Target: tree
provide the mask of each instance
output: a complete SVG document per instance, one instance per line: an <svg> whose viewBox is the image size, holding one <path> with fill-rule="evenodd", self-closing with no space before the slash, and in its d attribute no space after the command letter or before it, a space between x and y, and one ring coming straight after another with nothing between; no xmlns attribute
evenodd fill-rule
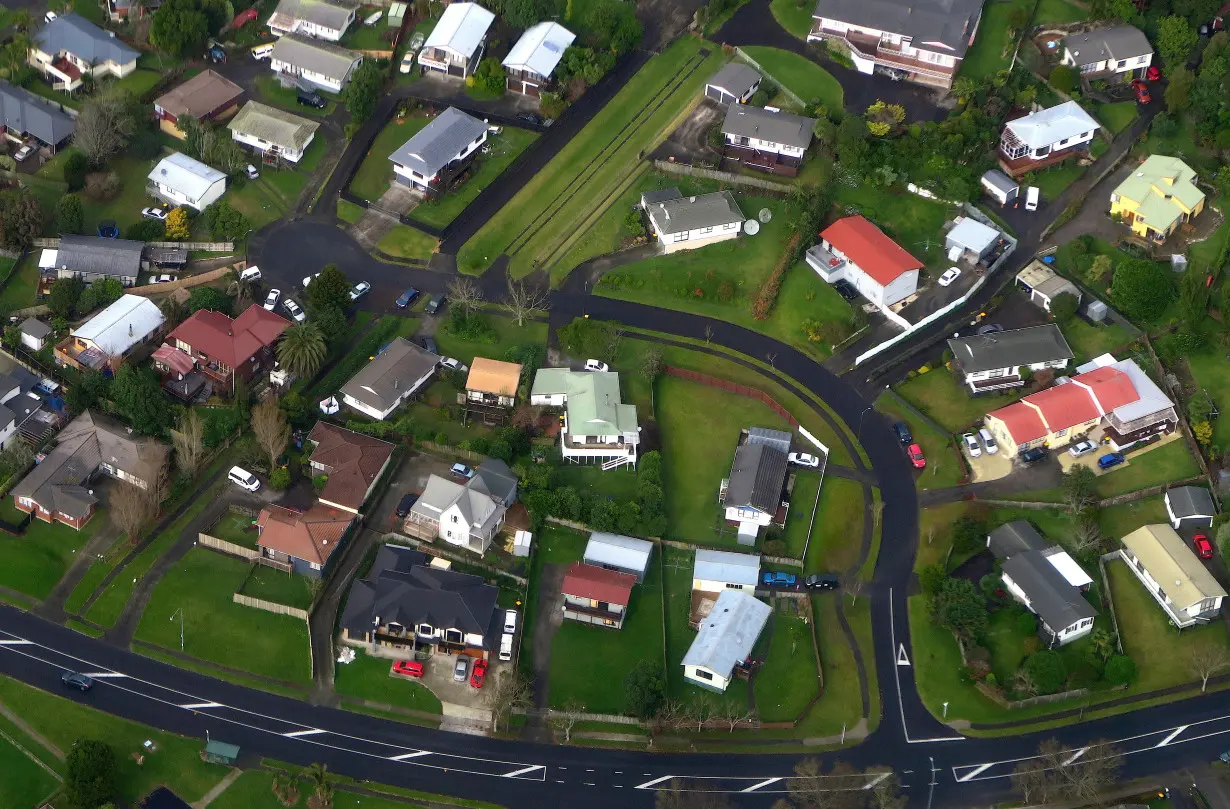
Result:
<svg viewBox="0 0 1230 809"><path fill-rule="evenodd" d="M634 667L625 680L625 698L628 709L633 716L644 719L654 716L662 706L665 699L665 685L660 668L647 659L641 659Z"/></svg>
<svg viewBox="0 0 1230 809"><path fill-rule="evenodd" d="M528 28L542 20L550 18L558 12L552 0L505 0L502 13L505 21L514 28Z"/></svg>
<svg viewBox="0 0 1230 809"><path fill-rule="evenodd" d="M125 239L148 242L153 241L166 241L165 223L155 219L143 219L126 227L123 234Z"/></svg>
<svg viewBox="0 0 1230 809"><path fill-rule="evenodd" d="M1208 645L1197 647L1190 652L1188 661L1190 670L1201 679L1201 689L1202 693L1206 690L1208 680L1214 675L1230 666L1230 654L1223 647Z"/></svg>
<svg viewBox="0 0 1230 809"><path fill-rule="evenodd" d="M1118 771L1122 764L1122 753L1117 747L1105 740L1097 740L1083 749L1082 755L1073 755L1078 751L1064 748L1056 739L1048 739L1040 743L1037 756L1022 761L1016 768L1012 776L1013 785L1021 794L1026 804L1044 804L1060 801L1083 805L1096 802L1100 793L1117 780Z"/></svg>
<svg viewBox="0 0 1230 809"><path fill-rule="evenodd" d="M452 306L459 308L468 315L476 309L483 299L483 294L480 288L473 278L466 276L457 276L448 284L447 296Z"/></svg>
<svg viewBox="0 0 1230 809"><path fill-rule="evenodd" d="M1177 111L1187 109L1190 93L1195 81L1195 75L1184 66L1171 70L1168 79L1168 84L1164 93L1165 102L1168 109Z"/></svg>
<svg viewBox="0 0 1230 809"><path fill-rule="evenodd" d="M313 795L309 797L308 802L309 809L332 809L334 792L332 783L328 776L327 764L315 763L308 767L306 773L313 786Z"/></svg>
<svg viewBox="0 0 1230 809"><path fill-rule="evenodd" d="M651 412L653 408L653 396L656 380L661 374L663 370L663 354L660 348L651 344L642 356L641 361L641 372L648 383L651 396Z"/></svg>
<svg viewBox="0 0 1230 809"><path fill-rule="evenodd" d="M75 194L69 194L62 196L57 202L55 218L56 229L61 234L80 234L84 232L84 214L80 198Z"/></svg>
<svg viewBox="0 0 1230 809"><path fill-rule="evenodd" d="M549 718L549 723L556 732L562 734L564 743L570 742L572 729L580 719L584 708L574 700L570 700L562 710L551 710Z"/></svg>
<svg viewBox="0 0 1230 809"><path fill-rule="evenodd" d="M325 340L319 329L310 321L290 326L284 333L276 348L277 357L282 366L301 379L309 379L315 376L325 358L327 351Z"/></svg>
<svg viewBox="0 0 1230 809"><path fill-rule="evenodd" d="M0 245L7 249L21 251L29 248L42 231L44 220L43 209L37 200L27 189L19 187L0 190Z"/></svg>
<svg viewBox="0 0 1230 809"><path fill-rule="evenodd" d="M33 450L29 443L22 437L18 436L10 442L8 447L0 451L0 476L7 478L13 474L23 472L33 462L34 456Z"/></svg>
<svg viewBox="0 0 1230 809"><path fill-rule="evenodd" d="M868 809L905 809L908 802L902 793L899 777L893 772L883 772L869 769L866 774L868 780Z"/></svg>
<svg viewBox="0 0 1230 809"><path fill-rule="evenodd" d="M1103 678L1112 685L1128 685L1136 679L1137 673L1137 666L1131 658L1125 655L1112 655L1107 661L1103 671Z"/></svg>
<svg viewBox="0 0 1230 809"><path fill-rule="evenodd" d="M1199 41L1198 33L1188 21L1182 17L1172 15L1160 18L1157 24L1157 39L1158 51L1164 64L1172 73L1184 66L1189 55Z"/></svg>
<svg viewBox="0 0 1230 809"><path fill-rule="evenodd" d="M1051 71L1048 78L1050 84L1056 89L1062 92L1069 93L1073 91L1076 87L1077 81L1077 75L1072 67L1065 65L1057 65Z"/></svg>
<svg viewBox="0 0 1230 809"><path fill-rule="evenodd" d="M186 208L181 206L173 209L169 212L165 220L165 238L169 241L187 241L190 237L190 226L188 213Z"/></svg>
<svg viewBox="0 0 1230 809"><path fill-rule="evenodd" d="M276 770L272 780L272 791L279 802L286 807L295 807L299 803L300 795L297 779L289 773L283 770Z"/></svg>
<svg viewBox="0 0 1230 809"><path fill-rule="evenodd" d="M1061 485L1064 501L1070 511L1076 514L1082 514L1097 504L1097 477L1091 468L1083 464L1072 465L1069 471L1063 474Z"/></svg>
<svg viewBox="0 0 1230 809"><path fill-rule="evenodd" d="M855 605L858 599L865 591L868 583L858 575L858 571L855 569L847 572L841 576L841 582L842 592L851 598L851 606Z"/></svg>
<svg viewBox="0 0 1230 809"><path fill-rule="evenodd" d="M291 430L277 396L271 394L251 410L251 425L256 441L269 457L269 467L272 471L277 466L276 461L288 444Z"/></svg>
<svg viewBox="0 0 1230 809"><path fill-rule="evenodd" d="M1175 294L1171 273L1156 262L1145 260L1122 261L1116 269L1109 295L1113 304L1132 320L1147 323L1155 321L1164 311L1174 298Z"/></svg>
<svg viewBox="0 0 1230 809"><path fill-rule="evenodd" d="M361 123L369 119L374 112L379 98L382 81L381 72L374 60L364 60L353 74L349 83L341 92L341 98L347 110L351 115L352 122Z"/></svg>
<svg viewBox="0 0 1230 809"><path fill-rule="evenodd" d="M1075 316L1078 306L1078 300L1075 295L1065 292L1059 294L1052 300L1050 308L1050 313L1055 322L1062 325L1067 324Z"/></svg>
<svg viewBox="0 0 1230 809"><path fill-rule="evenodd" d="M201 310L217 311L229 315L232 310L231 298L224 291L214 287L200 286L195 288L190 292L186 307L187 313L191 314Z"/></svg>
<svg viewBox="0 0 1230 809"><path fill-rule="evenodd" d="M507 74L500 60L494 57L490 57L482 60L475 72L466 79L468 85L492 95L503 95L506 87Z"/></svg>
<svg viewBox="0 0 1230 809"><path fill-rule="evenodd" d="M324 307L315 307L310 310L313 321L320 331L327 344L332 344L344 337L349 329L345 314L341 309L335 306L326 306Z"/></svg>
<svg viewBox="0 0 1230 809"><path fill-rule="evenodd" d="M111 398L115 403L117 412L123 414L137 434L155 436L164 434L169 426L172 415L158 379L151 367L138 368L131 364L124 364L115 376L111 386Z"/></svg>
<svg viewBox="0 0 1230 809"><path fill-rule="evenodd" d="M725 700L718 705L716 712L717 716L728 725L728 730L731 734L739 725L752 719L752 714L747 708L746 704L742 704L735 700Z"/></svg>
<svg viewBox="0 0 1230 809"><path fill-rule="evenodd" d="M140 535L141 531L156 514L158 505L148 491L132 483L120 481L113 484L108 500L111 521L119 531L127 536L130 542L134 543Z"/></svg>
<svg viewBox="0 0 1230 809"><path fill-rule="evenodd" d="M92 407L100 400L106 397L109 392L111 381L100 372L88 369L81 377L79 382L68 387L66 395L66 403L71 411L76 414L82 413Z"/></svg>
<svg viewBox="0 0 1230 809"><path fill-rule="evenodd" d="M121 280L114 278L101 278L94 281L82 291L77 303L76 310L79 314L84 314L100 307L108 306L121 298L125 292Z"/></svg>
<svg viewBox="0 0 1230 809"><path fill-rule="evenodd" d="M68 184L68 191L77 191L84 187L86 174L89 170L89 160L85 153L79 150L72 150L65 162L63 172L64 181Z"/></svg>
<svg viewBox="0 0 1230 809"><path fill-rule="evenodd" d="M494 730L499 731L507 728L510 718L515 710L530 706L532 694L530 682L526 676L516 669L509 668L501 671L486 696L486 700L491 709Z"/></svg>
<svg viewBox="0 0 1230 809"><path fill-rule="evenodd" d="M705 791L692 788L676 778L662 788L657 788L655 796L655 809L734 809L731 799L725 792Z"/></svg>
<svg viewBox="0 0 1230 809"><path fill-rule="evenodd" d="M336 264L327 264L311 282L306 289L306 302L309 310L323 309L333 307L343 311L351 304L350 292L352 286L342 271Z"/></svg>
<svg viewBox="0 0 1230 809"><path fill-rule="evenodd" d="M66 318L71 318L75 312L80 298L85 287L84 282L75 278L59 278L52 283L48 294L47 304L53 315Z"/></svg>
<svg viewBox="0 0 1230 809"><path fill-rule="evenodd" d="M74 145L83 151L91 165L101 167L125 148L136 129L136 121L133 112L133 98L124 90L112 90L90 98L85 104L76 121L73 135Z"/></svg>
<svg viewBox="0 0 1230 809"><path fill-rule="evenodd" d="M525 279L515 279L509 274L507 284L508 296L502 304L514 319L518 327L524 326L526 320L546 309L548 298L547 293L536 286L532 285Z"/></svg>
<svg viewBox="0 0 1230 809"><path fill-rule="evenodd" d="M177 466L184 475L190 478L194 477L205 455L204 434L204 423L196 410L188 408L180 419L177 429L171 431L171 435Z"/></svg>
<svg viewBox="0 0 1230 809"><path fill-rule="evenodd" d="M937 583L931 583L927 586L936 588L928 594L931 614L936 623L947 628L962 638L970 639L985 633L989 620L986 609L984 596L973 583L965 579L943 578Z"/></svg>
<svg viewBox="0 0 1230 809"><path fill-rule="evenodd" d="M94 809L116 797L118 784L118 761L114 751L105 741L78 739L69 751L65 761L64 792L66 803L73 809Z"/></svg>
<svg viewBox="0 0 1230 809"><path fill-rule="evenodd" d="M202 51L209 35L209 22L207 16L195 0L166 0L155 12L150 30L150 39L153 44L173 57L183 57Z"/></svg>
<svg viewBox="0 0 1230 809"><path fill-rule="evenodd" d="M1078 520L1076 528L1072 536L1071 545L1073 551L1080 556L1100 549L1104 539L1097 517L1096 510L1089 510L1080 514Z"/></svg>
<svg viewBox="0 0 1230 809"><path fill-rule="evenodd" d="M197 118L189 114L182 114L176 120L176 127L184 133L183 142L184 152L195 159L202 159L204 152L204 140L206 131Z"/></svg>
<svg viewBox="0 0 1230 809"><path fill-rule="evenodd" d="M799 809L859 809L863 802L863 788L868 783L865 776L844 762L835 762L831 770L826 773L823 764L818 759L809 757L801 760L794 766L794 776L788 779L787 784L791 804Z"/></svg>
<svg viewBox="0 0 1230 809"><path fill-rule="evenodd" d="M250 230L251 224L246 216L224 200L218 200L207 207L204 212L204 218L211 235L215 240L224 241L231 241L240 239Z"/></svg>
<svg viewBox="0 0 1230 809"><path fill-rule="evenodd" d="M1023 665L1039 694L1049 694L1057 692L1061 689L1066 681L1067 674L1062 655L1052 650L1041 650L1031 654L1026 659Z"/></svg>

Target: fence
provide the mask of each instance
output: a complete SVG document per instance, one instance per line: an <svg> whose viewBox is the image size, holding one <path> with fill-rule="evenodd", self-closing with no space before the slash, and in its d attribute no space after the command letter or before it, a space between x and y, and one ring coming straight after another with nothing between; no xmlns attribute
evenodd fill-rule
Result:
<svg viewBox="0 0 1230 809"><path fill-rule="evenodd" d="M807 105L805 101L793 92L779 79L775 77L766 69L753 59L740 48L736 47L735 50L736 56L754 67L762 74L773 80L781 93L789 98L795 103L801 107L806 107Z"/></svg>
<svg viewBox="0 0 1230 809"><path fill-rule="evenodd" d="M160 293L164 294L180 288L190 288L211 283L225 277L231 272L230 268L220 268L211 271L178 279L173 281L131 288L125 291L131 294L146 296Z"/></svg>
<svg viewBox="0 0 1230 809"><path fill-rule="evenodd" d="M777 183L759 178L746 176L717 170L691 166L671 161L654 160L653 165L658 169L665 172L709 179L757 188L781 194L788 194L795 190L793 186Z"/></svg>
<svg viewBox="0 0 1230 809"><path fill-rule="evenodd" d="M1102 585L1101 592L1110 613L1116 643L1119 653L1123 654L1122 641L1117 621L1117 616L1113 601L1113 596L1110 586L1106 566L1106 562L1122 558L1118 551L1100 555L1098 562Z"/></svg>
<svg viewBox="0 0 1230 809"><path fill-rule="evenodd" d="M234 603L279 614L286 615L308 621L308 612L300 608L292 607L278 603L234 593L232 598Z"/></svg>
<svg viewBox="0 0 1230 809"><path fill-rule="evenodd" d="M255 560L261 555L258 550L232 543L204 533L198 533L198 544L224 553L251 561Z"/></svg>
<svg viewBox="0 0 1230 809"><path fill-rule="evenodd" d="M415 441L415 446L421 449L432 453L455 456L473 462L481 462L486 457L479 453L458 447L427 441Z"/></svg>
<svg viewBox="0 0 1230 809"><path fill-rule="evenodd" d="M148 246L164 248L182 248L188 250L197 250L211 252L230 252L234 250L234 242L172 242L163 241L159 242L148 242ZM41 237L33 240L33 246L43 248L58 248L60 241L59 237Z"/></svg>
<svg viewBox="0 0 1230 809"><path fill-rule="evenodd" d="M666 366L663 371L666 375L734 393L739 395L758 400L773 410L793 427L798 428L800 423L782 406L771 397L758 389L735 383L722 379L697 372L672 366Z"/></svg>
<svg viewBox="0 0 1230 809"><path fill-rule="evenodd" d="M481 569L493 575L510 579L523 588L528 586L528 579L495 567L486 563L480 558L473 555L457 552L438 544L427 542L396 532L385 533L381 541L387 544L392 540L396 540L416 549L422 549L426 545L430 555L443 557L463 564Z"/></svg>
<svg viewBox="0 0 1230 809"><path fill-rule="evenodd" d="M14 259L18 259L24 254L21 252L0 248L0 257Z"/></svg>
<svg viewBox="0 0 1230 809"><path fill-rule="evenodd" d="M1164 492L1173 487L1206 482L1202 476L1194 476L1183 480L1173 481L1133 492L1105 499L1099 502L1099 508L1103 508L1144 499Z"/></svg>

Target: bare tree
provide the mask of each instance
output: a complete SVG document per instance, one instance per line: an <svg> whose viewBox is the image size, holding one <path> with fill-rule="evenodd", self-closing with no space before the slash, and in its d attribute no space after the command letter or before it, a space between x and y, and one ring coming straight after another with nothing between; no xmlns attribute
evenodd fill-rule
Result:
<svg viewBox="0 0 1230 809"><path fill-rule="evenodd" d="M1072 549L1075 553L1080 554L1095 551L1100 548L1103 542L1103 535L1099 524L1095 515L1086 510L1080 514L1075 531L1072 536Z"/></svg>
<svg viewBox="0 0 1230 809"><path fill-rule="evenodd" d="M904 809L908 801L902 793L899 777L892 770L886 771L869 768L866 774L869 780L867 785L869 809Z"/></svg>
<svg viewBox="0 0 1230 809"><path fill-rule="evenodd" d="M1066 749L1056 739L1048 739L1039 744L1037 756L1021 762L1013 773L1012 782L1027 803L1047 803L1062 799L1082 806L1095 801L1099 793L1114 783L1122 762L1122 751L1105 740L1099 740L1080 750Z"/></svg>
<svg viewBox="0 0 1230 809"><path fill-rule="evenodd" d="M74 144L83 151L94 166L101 166L127 146L129 139L135 130L135 122L130 110L131 99L124 92L110 92L96 96L86 103L76 121L73 133Z"/></svg>
<svg viewBox="0 0 1230 809"><path fill-rule="evenodd" d="M685 713L682 703L677 700L668 698L663 700L657 712L649 719L648 728L651 738L678 724Z"/></svg>
<svg viewBox="0 0 1230 809"><path fill-rule="evenodd" d="M134 484L124 481L117 481L113 486L108 501L112 523L133 542L137 539L140 531L157 513L157 502L153 493Z"/></svg>
<svg viewBox="0 0 1230 809"><path fill-rule="evenodd" d="M290 427L280 406L279 399L276 394L269 396L251 410L251 424L257 443L266 453L270 460L270 472L275 468L277 459L286 447L290 437Z"/></svg>
<svg viewBox="0 0 1230 809"><path fill-rule="evenodd" d="M508 295L502 306L510 313L519 327L524 326L525 322L535 314L545 310L547 306L548 296L546 292L529 283L524 279L513 279L510 274L507 285Z"/></svg>
<svg viewBox="0 0 1230 809"><path fill-rule="evenodd" d="M814 758L806 758L795 764L794 775L788 779L787 784L792 803L799 809L857 809L861 807L864 794L863 788L868 783L866 777L849 765L842 762L836 762L830 772L825 773L821 762Z"/></svg>
<svg viewBox="0 0 1230 809"><path fill-rule="evenodd" d="M773 352L766 354L766 358L771 367L775 368L775 363L777 356L776 352Z"/></svg>
<svg viewBox="0 0 1230 809"><path fill-rule="evenodd" d="M657 789L655 800L655 809L735 809L727 793L715 791L707 791L692 782L685 784L678 780L673 780Z"/></svg>
<svg viewBox="0 0 1230 809"><path fill-rule="evenodd" d="M483 294L477 283L471 278L467 276L457 276L448 285L448 297L452 305L459 307L468 315L483 301Z"/></svg>
<svg viewBox="0 0 1230 809"><path fill-rule="evenodd" d="M1022 667L1017 669L1013 676L1013 689L1018 693L1032 696L1037 693L1037 688L1029 672L1026 668Z"/></svg>
<svg viewBox="0 0 1230 809"><path fill-rule="evenodd" d="M570 742L573 729L583 713L581 705L575 701L569 701L562 710L554 710L550 712L549 722L555 731L563 734L565 744Z"/></svg>
<svg viewBox="0 0 1230 809"><path fill-rule="evenodd" d="M1189 662L1190 670L1197 676L1201 678L1202 684L1201 690L1203 694L1207 687L1207 683L1210 678L1230 665L1230 656L1224 648L1213 646L1205 646L1194 649L1189 656Z"/></svg>
<svg viewBox="0 0 1230 809"><path fill-rule="evenodd" d="M496 678L492 688L486 693L486 700L491 709L493 726L496 731L507 729L511 715L515 710L529 707L531 700L531 683L522 673L512 669L506 669Z"/></svg>
<svg viewBox="0 0 1230 809"><path fill-rule="evenodd" d="M741 723L748 722L752 719L752 715L746 706L734 700L726 700L720 706L718 714L722 720L727 723L729 732L733 733L734 729Z"/></svg>
<svg viewBox="0 0 1230 809"><path fill-rule="evenodd" d="M845 572L841 578L841 585L843 593L851 597L851 606L855 605L858 599L866 589L867 583L860 577L857 569Z"/></svg>
<svg viewBox="0 0 1230 809"><path fill-rule="evenodd" d="M194 477L203 459L205 453L203 421L195 410L189 408L181 418L177 429L171 431L172 442L174 449L177 467L188 477Z"/></svg>
<svg viewBox="0 0 1230 809"><path fill-rule="evenodd" d="M686 705L687 716L697 724L696 730L698 733L702 731L704 724L714 715L714 706L710 699L705 695L701 695Z"/></svg>

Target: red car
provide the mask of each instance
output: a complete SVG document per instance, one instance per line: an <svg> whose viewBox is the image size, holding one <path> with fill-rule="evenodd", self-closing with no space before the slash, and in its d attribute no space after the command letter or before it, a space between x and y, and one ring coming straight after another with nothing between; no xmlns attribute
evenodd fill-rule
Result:
<svg viewBox="0 0 1230 809"><path fill-rule="evenodd" d="M915 443L908 446L908 454L915 469L923 469L926 465L925 457L919 445Z"/></svg>
<svg viewBox="0 0 1230 809"><path fill-rule="evenodd" d="M477 689L481 689L484 683L488 665L487 660L480 660L475 661L470 677L470 682L471 686Z"/></svg>
<svg viewBox="0 0 1230 809"><path fill-rule="evenodd" d="M1135 79L1130 83L1135 92L1137 100L1140 104L1149 104L1152 100L1151 94L1147 84L1143 81L1139 79Z"/></svg>
<svg viewBox="0 0 1230 809"><path fill-rule="evenodd" d="M414 661L399 660L393 664L393 673L398 675L417 678L422 678L424 675L424 669L421 663Z"/></svg>
<svg viewBox="0 0 1230 809"><path fill-rule="evenodd" d="M1214 550L1212 545L1207 536L1203 534L1197 534L1193 539L1193 546L1199 558L1207 560L1213 558L1214 554Z"/></svg>
<svg viewBox="0 0 1230 809"><path fill-rule="evenodd" d="M1152 65L1147 69L1145 77L1148 81L1159 81L1162 76L1160 69L1157 65Z"/></svg>

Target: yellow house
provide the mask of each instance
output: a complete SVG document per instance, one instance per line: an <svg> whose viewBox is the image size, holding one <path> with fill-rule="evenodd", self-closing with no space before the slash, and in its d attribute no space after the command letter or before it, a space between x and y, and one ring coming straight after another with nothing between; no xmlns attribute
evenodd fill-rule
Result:
<svg viewBox="0 0 1230 809"><path fill-rule="evenodd" d="M1196 173L1179 158L1156 155L1149 157L1111 193L1110 215L1122 217L1136 235L1157 242L1163 242L1181 224L1198 215L1203 209L1206 195L1195 185Z"/></svg>

